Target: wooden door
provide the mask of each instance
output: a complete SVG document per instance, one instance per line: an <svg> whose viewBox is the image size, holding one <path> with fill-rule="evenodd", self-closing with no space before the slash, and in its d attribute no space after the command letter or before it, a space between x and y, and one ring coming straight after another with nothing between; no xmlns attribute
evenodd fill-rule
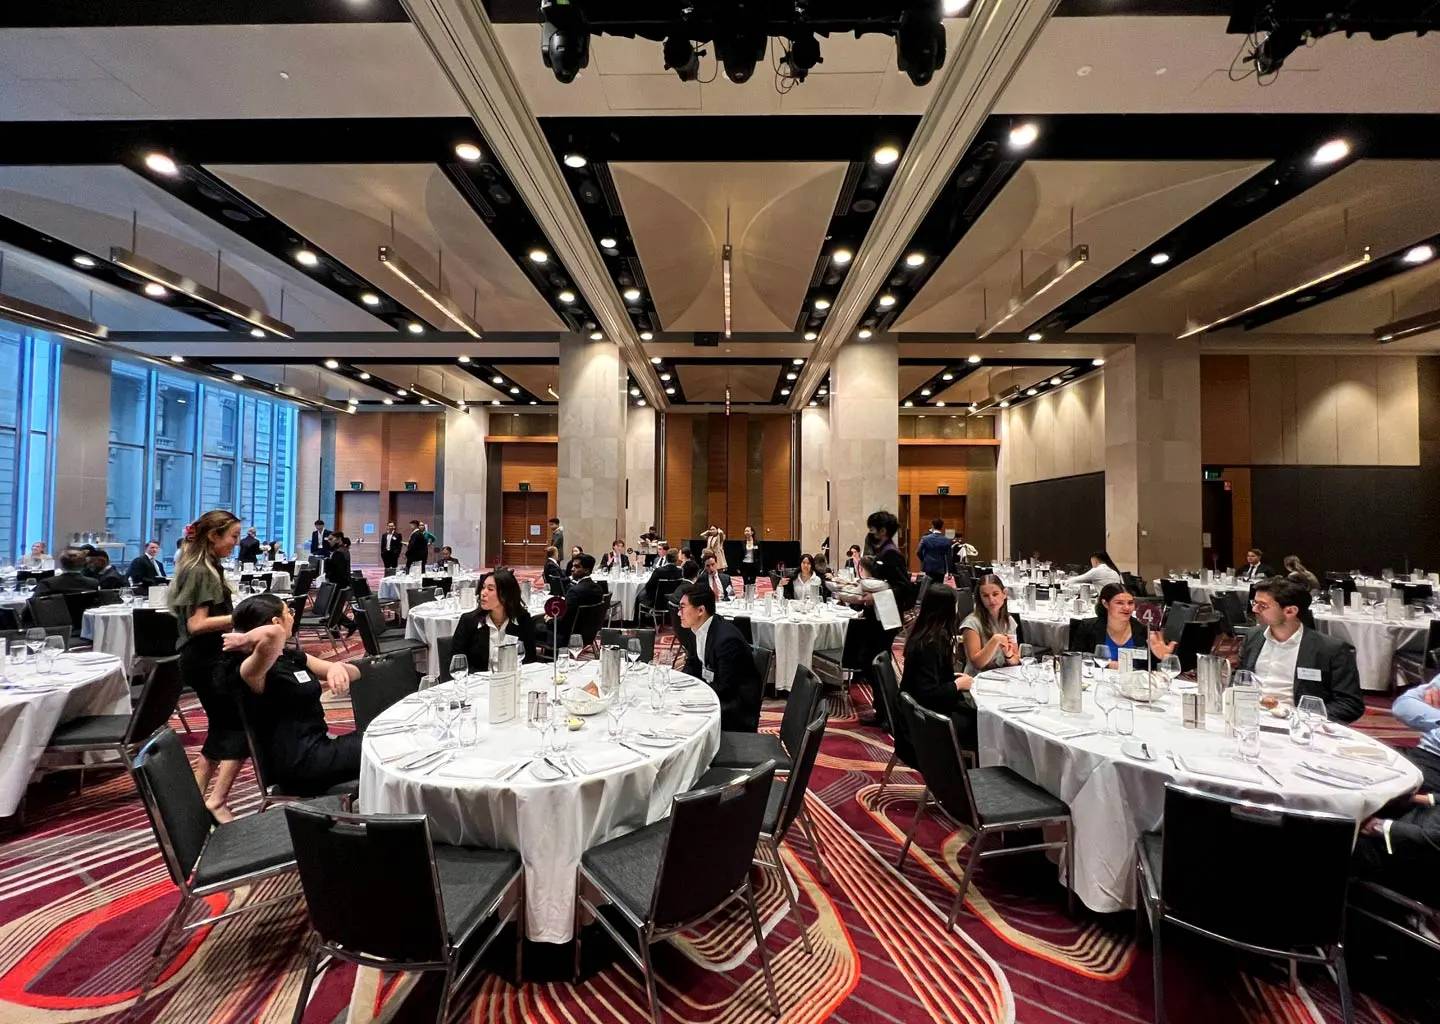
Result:
<svg viewBox="0 0 1440 1024"><path fill-rule="evenodd" d="M502 495L502 562L511 566L543 566L545 559L545 549L549 546L548 511L548 492L536 492L504 491Z"/></svg>
<svg viewBox="0 0 1440 1024"><path fill-rule="evenodd" d="M919 571L919 561L914 552L920 540L930 529L931 522L937 518L943 519L945 531L963 534L965 526L965 507L966 499L964 495L945 495L929 494L918 496L915 519L912 525L913 541L905 548L913 569Z"/></svg>
<svg viewBox="0 0 1440 1024"><path fill-rule="evenodd" d="M380 564L379 540L385 529L385 521L380 520L380 496L378 491L336 491L336 527L351 540L351 557L353 566ZM364 528L368 524L372 526L372 532L367 533Z"/></svg>

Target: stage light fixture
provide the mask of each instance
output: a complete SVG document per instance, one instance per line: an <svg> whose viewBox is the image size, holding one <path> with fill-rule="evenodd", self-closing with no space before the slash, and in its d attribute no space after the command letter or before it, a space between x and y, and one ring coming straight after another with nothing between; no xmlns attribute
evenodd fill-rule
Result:
<svg viewBox="0 0 1440 1024"><path fill-rule="evenodd" d="M908 76L915 86L928 85L937 70L943 66L946 54L946 36L941 20L941 12L934 7L911 7L902 13L896 33L897 68Z"/></svg>
<svg viewBox="0 0 1440 1024"><path fill-rule="evenodd" d="M790 77L796 82L804 82L810 71L818 64L823 62L818 41L813 33L808 31L798 33L790 42L790 46L782 58L781 63L790 68Z"/></svg>
<svg viewBox="0 0 1440 1024"><path fill-rule="evenodd" d="M679 36L670 36L663 43L664 69L674 71L682 82L696 81L699 73L699 53L690 40Z"/></svg>
<svg viewBox="0 0 1440 1024"><path fill-rule="evenodd" d="M763 30L738 30L732 35L720 35L714 40L717 56L723 66L726 77L735 84L744 84L750 80L759 61L764 58L768 40Z"/></svg>
<svg viewBox="0 0 1440 1024"><path fill-rule="evenodd" d="M543 63L562 84L573 83L579 72L588 66L590 55L590 34L583 10L568 0L541 0L540 11L542 26L541 53Z"/></svg>

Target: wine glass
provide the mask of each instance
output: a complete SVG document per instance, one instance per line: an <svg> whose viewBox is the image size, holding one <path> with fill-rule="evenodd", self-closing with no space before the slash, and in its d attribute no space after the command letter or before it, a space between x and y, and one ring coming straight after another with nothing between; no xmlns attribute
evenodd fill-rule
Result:
<svg viewBox="0 0 1440 1024"><path fill-rule="evenodd" d="M468 695L467 682L470 670L467 657L463 654L455 654L450 658L449 673L454 683L459 700L463 703Z"/></svg>
<svg viewBox="0 0 1440 1024"><path fill-rule="evenodd" d="M581 635L572 633L568 636L567 649L572 663L578 662L583 645Z"/></svg>
<svg viewBox="0 0 1440 1024"><path fill-rule="evenodd" d="M1119 705L1119 699L1114 682L1103 680L1097 682L1095 686L1095 702L1097 707L1104 714L1105 720L1104 732L1107 736L1112 734L1111 720L1111 712Z"/></svg>
<svg viewBox="0 0 1440 1024"><path fill-rule="evenodd" d="M617 694L610 704L608 711L609 726L608 733L609 738L618 742L624 738L623 719L630 706L623 694Z"/></svg>
<svg viewBox="0 0 1440 1024"><path fill-rule="evenodd" d="M46 630L42 627L34 627L27 629L25 637L27 647L33 656L38 657L39 652L44 646L47 636Z"/></svg>
<svg viewBox="0 0 1440 1024"><path fill-rule="evenodd" d="M1108 667L1110 662L1109 650L1108 646L1102 643L1096 646L1092 654L1092 659L1097 676L1100 672Z"/></svg>
<svg viewBox="0 0 1440 1024"><path fill-rule="evenodd" d="M65 650L65 639L60 636L51 635L46 637L41 653L42 658L47 666L46 671L53 672L57 663L57 659Z"/></svg>
<svg viewBox="0 0 1440 1024"><path fill-rule="evenodd" d="M632 637L627 641L626 650L626 657L631 667L632 672L639 661L642 653L640 639L637 637Z"/></svg>
<svg viewBox="0 0 1440 1024"><path fill-rule="evenodd" d="M1159 669L1162 675L1166 677L1168 683L1173 686L1174 681L1181 673L1181 665L1180 660L1177 655L1171 654L1161 659L1159 663Z"/></svg>

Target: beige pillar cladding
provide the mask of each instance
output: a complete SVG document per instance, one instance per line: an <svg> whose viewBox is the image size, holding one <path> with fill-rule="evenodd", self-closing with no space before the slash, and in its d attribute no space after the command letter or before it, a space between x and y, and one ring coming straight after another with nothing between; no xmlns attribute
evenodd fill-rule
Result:
<svg viewBox="0 0 1440 1024"><path fill-rule="evenodd" d="M829 509L831 469L830 450L831 440L830 411L827 407L804 408L800 414L800 470L799 477L800 499L799 536L802 551L812 552L820 551L824 540L830 534L831 518ZM832 539L832 556L835 551Z"/></svg>
<svg viewBox="0 0 1440 1024"><path fill-rule="evenodd" d="M831 504L830 519L837 532L832 541L832 554L840 555L849 544L863 541L866 516L878 509L898 510L898 344L894 339L848 343L840 349L831 370L830 456Z"/></svg>
<svg viewBox="0 0 1440 1024"><path fill-rule="evenodd" d="M1104 370L1106 507L1107 548L1119 566L1150 580L1171 570L1199 567L1202 553L1202 479L1200 428L1201 402L1198 341L1141 336L1136 343L1108 357Z"/></svg>
<svg viewBox="0 0 1440 1024"><path fill-rule="evenodd" d="M484 546L483 520L486 504L487 471L485 441L488 430L488 411L484 405L472 405L468 411L447 410L444 422L444 501L443 506L444 542L452 548L455 557L466 566L486 565Z"/></svg>
<svg viewBox="0 0 1440 1024"><path fill-rule="evenodd" d="M658 527L656 493L656 417L654 409L648 406L641 408L628 408L626 428L626 468L628 475L628 502L625 512L625 526L622 534L628 546L637 546L639 537L652 524Z"/></svg>
<svg viewBox="0 0 1440 1024"><path fill-rule="evenodd" d="M603 553L624 528L624 488L626 476L626 415L625 370L617 344L608 340L591 341L575 336L563 336L560 343L559 382L557 514L564 525L566 546L579 544L589 553Z"/></svg>

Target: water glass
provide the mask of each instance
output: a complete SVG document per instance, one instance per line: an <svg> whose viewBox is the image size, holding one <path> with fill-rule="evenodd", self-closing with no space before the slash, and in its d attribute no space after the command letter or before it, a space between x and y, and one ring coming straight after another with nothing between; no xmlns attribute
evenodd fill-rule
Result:
<svg viewBox="0 0 1440 1024"><path fill-rule="evenodd" d="M15 641L10 645L8 655L8 663L12 666L17 666L24 665L27 661L27 646L25 642L21 641Z"/></svg>
<svg viewBox="0 0 1440 1024"><path fill-rule="evenodd" d="M1292 710L1289 721L1289 737L1292 743L1302 746L1307 746L1311 745L1316 724L1306 712L1297 707Z"/></svg>
<svg viewBox="0 0 1440 1024"><path fill-rule="evenodd" d="M1036 665L1035 672L1032 682L1032 698L1037 705L1048 705L1054 676L1052 665L1048 660Z"/></svg>
<svg viewBox="0 0 1440 1024"><path fill-rule="evenodd" d="M657 713L664 713L666 700L666 686L663 678L652 673L649 681L650 707L651 711Z"/></svg>
<svg viewBox="0 0 1440 1024"><path fill-rule="evenodd" d="M565 752L569 746L569 712L562 702L557 701L551 706L552 744L552 749L558 752Z"/></svg>
<svg viewBox="0 0 1440 1024"><path fill-rule="evenodd" d="M1097 682L1095 686L1095 702L1098 709L1102 711L1105 717L1104 734L1111 735L1111 716L1120 703L1115 685L1112 681L1102 681Z"/></svg>
<svg viewBox="0 0 1440 1024"><path fill-rule="evenodd" d="M1247 763L1255 763L1259 761L1260 753L1260 730L1257 724L1247 724L1235 726L1235 734L1237 742L1237 753L1240 761Z"/></svg>
<svg viewBox="0 0 1440 1024"><path fill-rule="evenodd" d="M627 641L626 650L626 657L632 669L639 662L642 652L642 646L638 637L632 637Z"/></svg>
<svg viewBox="0 0 1440 1024"><path fill-rule="evenodd" d="M608 719L609 723L608 734L609 738L618 741L624 737L623 720L625 714L629 709L629 704L620 693L616 695L608 710Z"/></svg>
<svg viewBox="0 0 1440 1024"><path fill-rule="evenodd" d="M1134 734L1134 705L1127 701L1119 701L1113 710L1113 724L1115 733L1122 737L1128 737Z"/></svg>

